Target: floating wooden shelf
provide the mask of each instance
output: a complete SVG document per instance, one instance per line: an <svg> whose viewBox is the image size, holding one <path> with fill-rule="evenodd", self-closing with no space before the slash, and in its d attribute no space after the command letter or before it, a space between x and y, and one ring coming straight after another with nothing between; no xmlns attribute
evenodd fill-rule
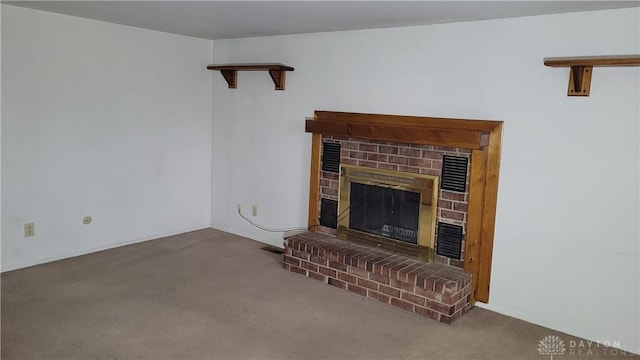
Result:
<svg viewBox="0 0 640 360"><path fill-rule="evenodd" d="M208 65L206 69L213 70L219 70L229 86L228 87L233 89L237 88L237 71L268 71L275 85L275 90L285 90L285 78L286 71L294 71L294 68L280 63L264 63L262 64L238 64Z"/></svg>
<svg viewBox="0 0 640 360"><path fill-rule="evenodd" d="M591 77L593 67L610 67L633 66L640 66L640 55L616 55L612 56L592 56L570 57L552 57L544 59L544 65L552 67L571 67L569 81L568 91L567 96L589 96Z"/></svg>

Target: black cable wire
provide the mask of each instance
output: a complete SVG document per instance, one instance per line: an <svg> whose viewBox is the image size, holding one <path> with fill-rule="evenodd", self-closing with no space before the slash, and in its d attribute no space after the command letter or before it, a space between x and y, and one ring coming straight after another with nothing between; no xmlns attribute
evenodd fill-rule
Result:
<svg viewBox="0 0 640 360"><path fill-rule="evenodd" d="M307 229L303 227L278 228L269 228L255 223L251 220L243 215L239 209L238 213L240 217L255 227L268 232L280 232L295 231L299 230L302 231Z"/></svg>

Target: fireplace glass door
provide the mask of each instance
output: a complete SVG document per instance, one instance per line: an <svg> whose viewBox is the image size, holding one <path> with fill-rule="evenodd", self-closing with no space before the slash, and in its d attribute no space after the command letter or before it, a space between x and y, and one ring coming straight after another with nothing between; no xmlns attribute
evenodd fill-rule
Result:
<svg viewBox="0 0 640 360"><path fill-rule="evenodd" d="M400 248L413 252L419 252L423 258L430 258L434 247L436 212L438 189L438 177L434 176L343 164L340 169L339 184L337 230L337 237L349 240L371 240L378 246L390 246L394 249Z"/></svg>
<svg viewBox="0 0 640 360"><path fill-rule="evenodd" d="M410 243L417 244L420 203L420 193L395 189L384 186L362 184L351 181L350 191L349 228L364 232Z"/></svg>

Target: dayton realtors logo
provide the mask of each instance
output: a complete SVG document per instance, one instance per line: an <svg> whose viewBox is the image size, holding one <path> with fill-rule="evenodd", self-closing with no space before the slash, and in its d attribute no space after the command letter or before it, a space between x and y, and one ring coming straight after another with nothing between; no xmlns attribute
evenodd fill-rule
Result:
<svg viewBox="0 0 640 360"><path fill-rule="evenodd" d="M568 350L564 342L558 335L548 335L539 341L538 346L538 351L540 355L550 355L550 360L554 360L554 355L563 355L568 351L568 355L573 358L578 357L619 357L634 356L620 349L621 345L621 341L611 341L607 340L603 341L573 340L568 340Z"/></svg>
<svg viewBox="0 0 640 360"><path fill-rule="evenodd" d="M538 347L538 351L540 355L550 355L550 360L553 360L553 355L563 355L565 351L565 346L563 340L559 336L555 335L547 335L539 342Z"/></svg>

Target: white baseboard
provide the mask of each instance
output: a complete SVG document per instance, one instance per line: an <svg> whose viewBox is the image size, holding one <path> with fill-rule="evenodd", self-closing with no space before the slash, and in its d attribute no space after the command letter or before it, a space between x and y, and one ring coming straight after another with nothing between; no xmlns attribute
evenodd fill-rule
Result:
<svg viewBox="0 0 640 360"><path fill-rule="evenodd" d="M208 224L195 227L178 230L167 233L163 233L116 243L106 245L93 248L84 249L59 255L15 264L6 265L2 264L0 268L0 272L5 272L15 270L47 263L70 258L119 247L170 236L176 235L187 232L209 228L212 226Z"/></svg>

